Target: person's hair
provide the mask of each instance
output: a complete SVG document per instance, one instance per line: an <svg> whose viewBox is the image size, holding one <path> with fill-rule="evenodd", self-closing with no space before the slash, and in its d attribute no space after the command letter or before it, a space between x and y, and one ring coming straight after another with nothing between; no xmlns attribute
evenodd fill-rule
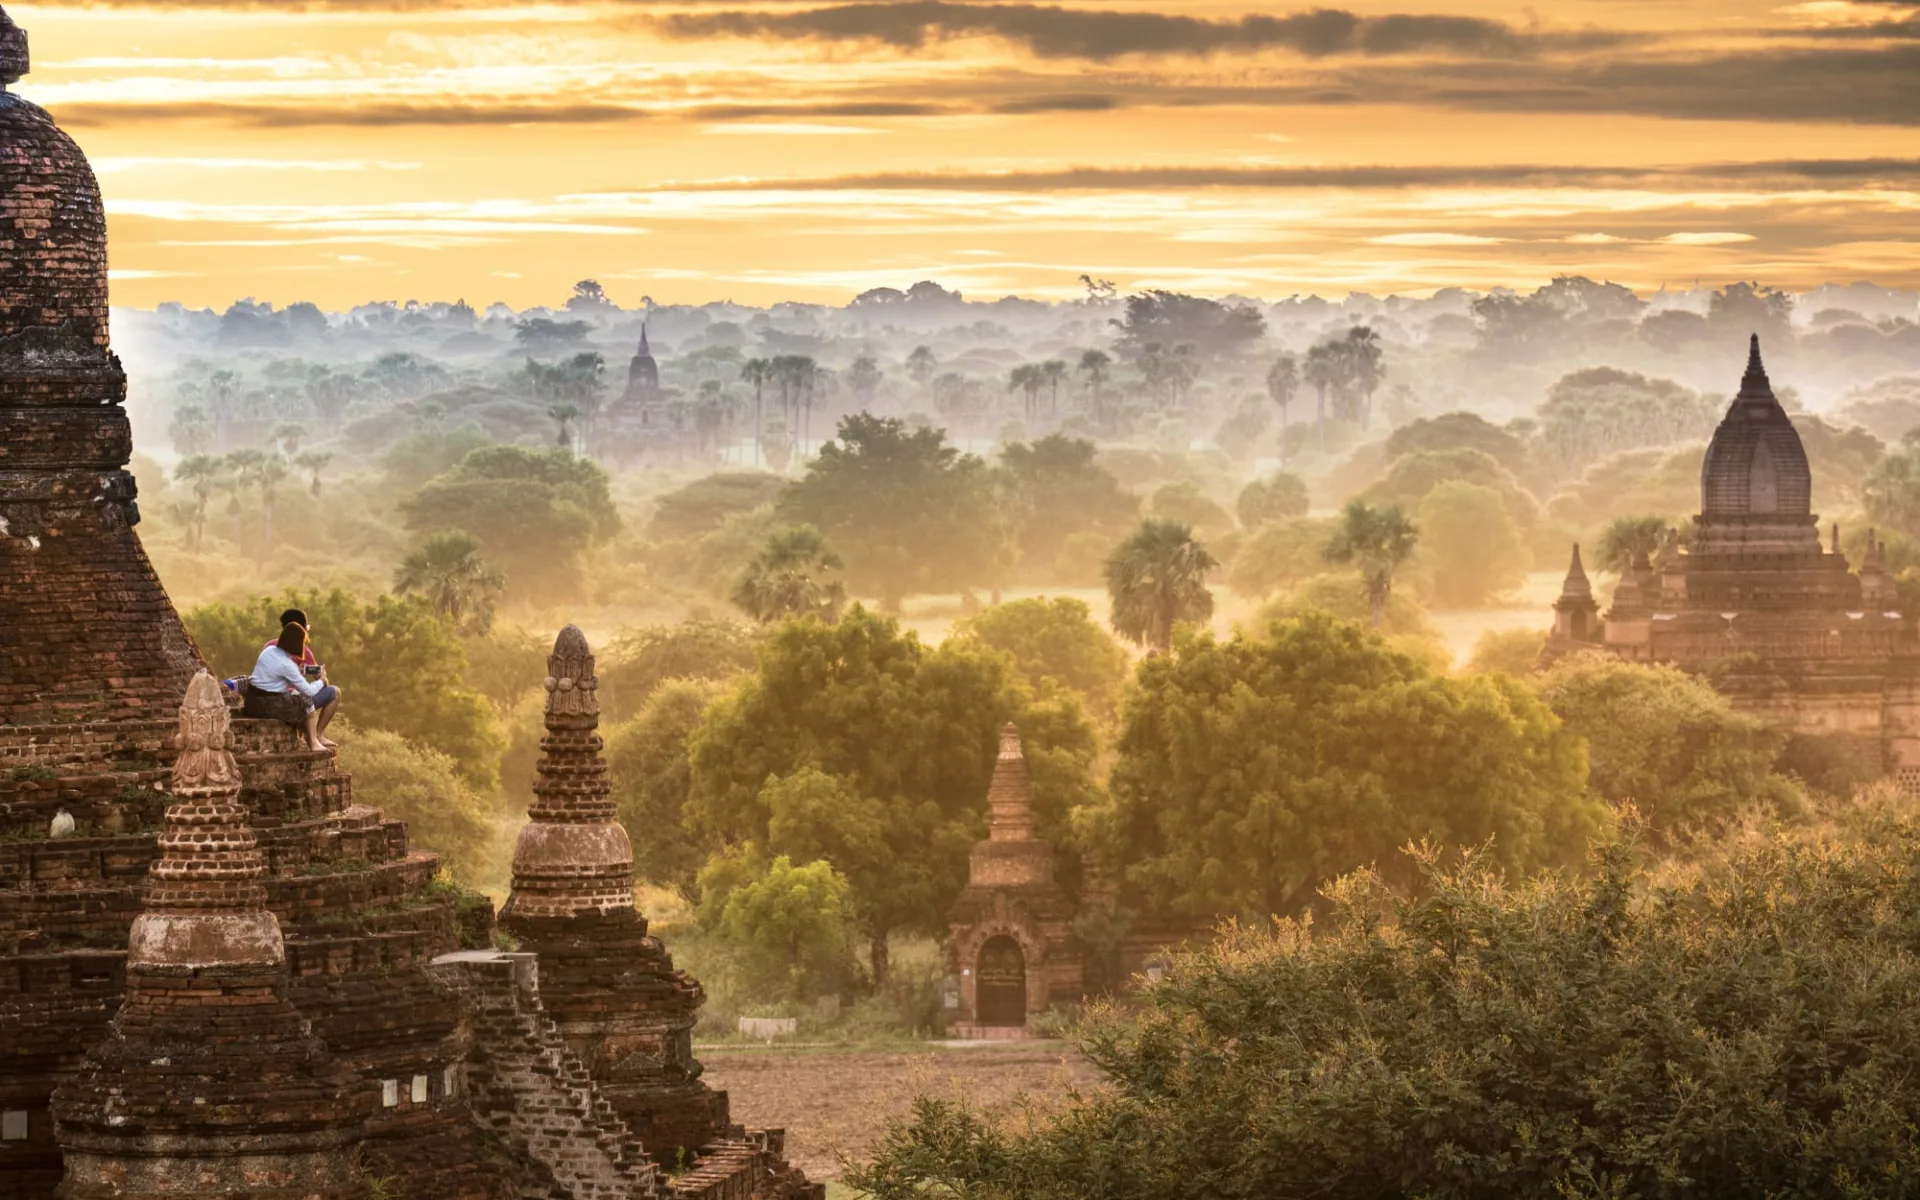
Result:
<svg viewBox="0 0 1920 1200"><path fill-rule="evenodd" d="M284 626L291 624L298 625L304 629L310 624L307 615L302 609L293 608L285 611L279 616L280 623Z"/></svg>
<svg viewBox="0 0 1920 1200"><path fill-rule="evenodd" d="M298 658L304 653L306 638L305 631L298 624L290 622L284 625L276 643L280 649L291 657Z"/></svg>

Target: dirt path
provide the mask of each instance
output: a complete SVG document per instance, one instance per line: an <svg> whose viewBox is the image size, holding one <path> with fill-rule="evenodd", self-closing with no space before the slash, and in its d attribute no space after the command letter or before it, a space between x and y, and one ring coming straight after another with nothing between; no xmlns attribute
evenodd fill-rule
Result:
<svg viewBox="0 0 1920 1200"><path fill-rule="evenodd" d="M708 1083L729 1091L733 1120L751 1127L785 1127L789 1157L813 1179L837 1179L840 1153L858 1157L878 1142L889 1119L908 1115L914 1097L924 1095L947 1099L965 1098L982 1107L1002 1106L1024 1092L1043 1102L1062 1096L1070 1086L1092 1084L1096 1073L1072 1050L1060 1042L901 1052L842 1050L701 1050Z"/></svg>

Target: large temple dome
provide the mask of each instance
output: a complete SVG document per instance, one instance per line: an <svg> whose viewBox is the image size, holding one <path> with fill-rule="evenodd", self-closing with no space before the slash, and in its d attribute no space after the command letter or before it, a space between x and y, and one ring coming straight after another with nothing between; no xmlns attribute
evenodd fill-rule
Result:
<svg viewBox="0 0 1920 1200"><path fill-rule="evenodd" d="M1709 518L1808 518L1811 514L1811 473L1804 447L1791 421L1775 397L1761 360L1757 334L1751 341L1749 361L1739 394L1716 430L1706 454L1701 477L1702 515Z"/></svg>
<svg viewBox="0 0 1920 1200"><path fill-rule="evenodd" d="M83 153L43 109L6 90L28 70L28 53L25 33L0 8L0 341L31 328L63 327L103 351L108 343L106 231L98 183Z"/></svg>

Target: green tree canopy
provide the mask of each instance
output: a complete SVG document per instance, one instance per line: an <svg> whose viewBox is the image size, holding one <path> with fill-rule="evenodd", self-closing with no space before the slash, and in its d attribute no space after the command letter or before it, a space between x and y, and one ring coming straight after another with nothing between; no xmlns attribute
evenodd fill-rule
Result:
<svg viewBox="0 0 1920 1200"><path fill-rule="evenodd" d="M1079 1040L1104 1081L1050 1116L1019 1115L1001 1125L953 1104L922 1100L847 1183L879 1200L957 1196L1073 1200L1293 1200L1483 1200L1490 1197L1637 1197L1666 1200L1907 1195L1920 1187L1920 1077L1911 1070L1920 1016L1908 999L1920 986L1920 833L1909 816L1867 838L1802 842L1775 835L1736 848L1724 867L1676 879L1649 878L1613 846L1589 875L1508 883L1473 860L1449 871L1426 866L1413 900L1364 875L1339 889L1333 911L1312 926L1250 927L1175 962L1136 1005L1101 1012Z"/></svg>
<svg viewBox="0 0 1920 1200"><path fill-rule="evenodd" d="M693 734L703 725L708 709L726 690L715 680L667 679L652 690L635 716L606 729L606 767L618 818L628 832L635 854L635 876L693 899L699 870L720 844L717 839L697 837L687 824L686 806L691 786L689 747Z"/></svg>
<svg viewBox="0 0 1920 1200"><path fill-rule="evenodd" d="M804 477L789 487L778 507L790 522L816 526L846 559L849 585L859 593L879 596L884 608L895 612L904 596L932 591L963 590L994 581L1004 559L1004 540L986 464L949 446L939 429L910 429L903 421L860 413L842 418L836 440L826 443Z"/></svg>
<svg viewBox="0 0 1920 1200"><path fill-rule="evenodd" d="M1620 573L1628 569L1637 555L1644 554L1650 558L1660 550L1669 526L1665 518L1657 516L1623 516L1613 518L1603 529L1593 555L1594 566L1599 570Z"/></svg>
<svg viewBox="0 0 1920 1200"><path fill-rule="evenodd" d="M1534 671L1547 640L1547 634L1545 630L1507 629L1485 631L1477 639L1466 668L1469 673L1504 673L1518 678L1527 676Z"/></svg>
<svg viewBox="0 0 1920 1200"><path fill-rule="evenodd" d="M1464 481L1449 481L1436 486L1421 503L1418 512L1422 544L1428 566L1432 603L1438 608L1465 609L1477 608L1523 584L1532 559L1498 490Z"/></svg>
<svg viewBox="0 0 1920 1200"><path fill-rule="evenodd" d="M655 500L655 509L647 530L649 538L662 541L675 541L694 538L717 529L730 516L751 511L775 502L787 486L786 479L772 473L756 471L722 471L704 476Z"/></svg>
<svg viewBox="0 0 1920 1200"><path fill-rule="evenodd" d="M1325 572L1327 568L1324 551L1336 528L1336 522L1328 519L1298 518L1290 520L1271 520L1254 527L1241 539L1228 568L1227 579L1229 586L1242 596L1258 598Z"/></svg>
<svg viewBox="0 0 1920 1200"><path fill-rule="evenodd" d="M1137 692L1128 707L1112 779L1112 808L1101 816L1100 849L1149 912L1195 918L1297 914L1332 878L1374 862L1387 869L1407 842L1424 838L1444 847L1492 842L1492 861L1515 872L1579 861L1587 838L1605 826L1605 810L1586 795L1584 746L1527 688L1505 676L1438 677L1354 625L1311 613L1297 621L1277 622L1262 637L1185 636L1172 653L1141 665Z"/></svg>
<svg viewBox="0 0 1920 1200"><path fill-rule="evenodd" d="M1087 772L1096 746L1092 727L1071 697L1036 701L1010 679L1001 659L957 641L930 650L892 621L855 607L835 626L812 620L793 621L772 632L753 675L712 709L692 743L689 824L696 834L732 844L750 842L801 858L826 857L850 877L878 978L885 975L885 936L892 931L938 933L966 877L968 848L984 831L985 795L1003 723L1020 724L1034 781L1037 828L1070 862L1072 840L1067 813L1097 796ZM859 875L820 846L796 844L806 831L785 826L782 840L772 838L773 802L787 793L769 783L794 777L808 767L828 777L859 805L860 827L836 818L818 836L842 838L849 850L868 843L886 846L896 859L885 878ZM896 879L912 892L906 904L888 890Z"/></svg>
<svg viewBox="0 0 1920 1200"><path fill-rule="evenodd" d="M611 499L607 474L597 464L559 449L538 451L516 446L490 446L470 452L447 472L431 480L400 506L407 527L421 533L461 529L479 539L484 555L507 576L509 595L535 599L565 598L581 589L581 558L589 546L616 534L621 524Z"/></svg>
<svg viewBox="0 0 1920 1200"><path fill-rule="evenodd" d="M774 532L735 585L732 598L735 605L754 620L769 623L797 616L816 615L828 621L836 620L846 601L846 587L836 576L844 564L817 530L806 525Z"/></svg>
<svg viewBox="0 0 1920 1200"><path fill-rule="evenodd" d="M1408 512L1415 511L1431 490L1445 482L1466 482L1491 487L1500 493L1519 529L1526 534L1538 520L1538 504L1521 483L1494 459L1478 449L1418 451L1392 460L1384 476L1361 492L1357 498L1372 507L1397 506Z"/></svg>
<svg viewBox="0 0 1920 1200"><path fill-rule="evenodd" d="M1252 481L1243 488L1236 502L1236 513L1242 527L1252 530L1267 522L1304 518L1310 510L1310 497L1305 483L1299 476L1284 472L1277 472L1264 478Z"/></svg>
<svg viewBox="0 0 1920 1200"><path fill-rule="evenodd" d="M791 1001L803 1001L836 989L850 976L851 887L830 863L818 860L797 867L786 854L767 860L751 847L718 858L702 875L701 923L720 936L736 951L743 984L755 995L778 994Z"/></svg>
<svg viewBox="0 0 1920 1200"><path fill-rule="evenodd" d="M1139 517L1139 498L1122 488L1114 475L1095 461L1096 448L1092 442L1054 434L1029 444L1012 442L1001 449L999 470L1011 515L1009 523L1017 532L1023 568L1031 578L1057 578L1061 549L1068 536L1089 534L1106 538L1109 545L1120 540Z"/></svg>
<svg viewBox="0 0 1920 1200"><path fill-rule="evenodd" d="M761 641L758 629L730 621L692 620L676 624L646 626L622 632L601 652L598 669L603 720L620 722L636 714L659 685L670 679L726 681L754 668Z"/></svg>
<svg viewBox="0 0 1920 1200"><path fill-rule="evenodd" d="M382 596L365 605L342 590L309 589L257 597L240 604L212 604L189 610L182 618L211 668L223 677L250 674L264 644L279 633L278 613L296 607L308 613L315 652L344 694L342 713L359 730L385 730L449 756L467 778L486 791L497 785L497 759L502 743L488 699L465 686L466 652L452 625L419 599Z"/></svg>
<svg viewBox="0 0 1920 1200"><path fill-rule="evenodd" d="M1786 740L1733 710L1729 701L1707 683L1673 667L1634 664L1590 652L1562 659L1535 681L1538 693L1570 730L1586 739L1590 749L1592 791L1610 802L1633 802L1657 834L1668 834L1683 826L1720 824L1758 802L1792 807L1798 799L1795 787L1773 769Z"/></svg>
<svg viewBox="0 0 1920 1200"><path fill-rule="evenodd" d="M1050 682L1075 692L1096 717L1109 722L1117 716L1130 665L1127 653L1092 617L1089 605L1077 599L1040 597L1004 603L957 623L950 637L1008 655L1020 676L1038 691Z"/></svg>
<svg viewBox="0 0 1920 1200"><path fill-rule="evenodd" d="M1201 486L1193 480L1175 480L1156 489L1151 498L1149 508L1151 516L1156 520L1187 525L1202 537L1213 537L1230 531L1234 524L1233 519L1222 506L1209 497Z"/></svg>
<svg viewBox="0 0 1920 1200"><path fill-rule="evenodd" d="M457 877L471 885L485 880L494 866L491 851L500 814L450 757L430 748L413 745L397 734L381 729L355 729L339 739L338 766L353 776L358 796L382 809L389 817L406 821L410 845L437 852Z"/></svg>
<svg viewBox="0 0 1920 1200"><path fill-rule="evenodd" d="M1411 557L1418 543L1421 530L1396 507L1373 508L1355 499L1345 507L1324 552L1329 563L1351 564L1357 567L1370 605L1372 626L1379 629L1391 598L1395 574Z"/></svg>
<svg viewBox="0 0 1920 1200"><path fill-rule="evenodd" d="M1384 449L1388 461L1413 453L1465 449L1477 450L1487 455L1516 477L1526 480L1532 466L1526 442L1512 430L1495 425L1476 413L1457 411L1411 421L1394 429L1386 439Z"/></svg>

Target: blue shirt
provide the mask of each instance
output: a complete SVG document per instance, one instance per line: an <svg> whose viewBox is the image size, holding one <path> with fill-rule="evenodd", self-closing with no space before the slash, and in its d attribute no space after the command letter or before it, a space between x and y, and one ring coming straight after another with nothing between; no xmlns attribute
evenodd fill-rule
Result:
<svg viewBox="0 0 1920 1200"><path fill-rule="evenodd" d="M297 692L312 698L321 685L316 681L310 681L305 677L299 663L276 645L268 645L259 656L249 682L251 687L264 692L279 693Z"/></svg>

